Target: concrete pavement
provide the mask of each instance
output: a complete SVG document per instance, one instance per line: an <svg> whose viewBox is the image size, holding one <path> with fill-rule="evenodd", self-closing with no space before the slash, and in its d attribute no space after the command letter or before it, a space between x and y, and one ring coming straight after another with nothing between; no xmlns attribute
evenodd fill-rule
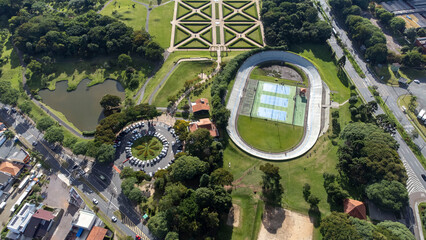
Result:
<svg viewBox="0 0 426 240"><path fill-rule="evenodd" d="M227 106L231 113L228 124L227 131L230 137L237 146L246 152L252 155L263 159L272 160L286 160L295 158L302 155L312 148L316 142L320 133L321 127L322 95L322 80L317 70L312 63L302 57L292 53L281 51L264 51L256 54L248 58L242 65L238 71L235 81ZM301 143L295 148L287 152L279 153L267 153L253 148L242 140L238 133L237 127L238 111L248 77L253 68L260 63L273 60L280 61L284 61L298 66L306 73L310 82L310 87L308 101L308 113L305 128L305 134Z"/></svg>

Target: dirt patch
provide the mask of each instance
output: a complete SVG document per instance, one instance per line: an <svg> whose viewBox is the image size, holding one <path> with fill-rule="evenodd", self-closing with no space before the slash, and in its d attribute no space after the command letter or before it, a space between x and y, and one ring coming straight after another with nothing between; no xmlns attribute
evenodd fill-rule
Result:
<svg viewBox="0 0 426 240"><path fill-rule="evenodd" d="M309 217L304 215L280 208L268 207L267 205L264 212L262 221L262 225L258 236L258 240L311 240L313 236L313 223L311 222Z"/></svg>
<svg viewBox="0 0 426 240"><path fill-rule="evenodd" d="M236 204L233 204L233 208L232 206L231 208L228 215L227 221L227 225L235 227L239 227L240 223L240 215L241 209L240 211L240 206Z"/></svg>
<svg viewBox="0 0 426 240"><path fill-rule="evenodd" d="M271 65L269 66L260 68L269 76L284 79L292 80L302 82L303 80L301 76L293 69L289 67L277 65Z"/></svg>

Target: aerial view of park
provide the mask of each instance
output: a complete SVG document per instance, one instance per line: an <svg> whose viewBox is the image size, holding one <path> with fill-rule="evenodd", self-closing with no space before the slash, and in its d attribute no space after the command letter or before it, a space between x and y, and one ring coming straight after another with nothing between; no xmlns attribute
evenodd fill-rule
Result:
<svg viewBox="0 0 426 240"><path fill-rule="evenodd" d="M96 239L91 237L104 234L101 239L167 239L219 239L224 240L315 239L423 239L426 234L426 112L426 39L425 10L419 1L319 0L74 0L0 1L0 181L5 178L0 196L0 220L3 224L0 239L39 239L43 233L51 239ZM56 223L48 226L36 225L39 218ZM29 214L24 222L21 216L27 209ZM15 228L18 222L31 228Z"/></svg>

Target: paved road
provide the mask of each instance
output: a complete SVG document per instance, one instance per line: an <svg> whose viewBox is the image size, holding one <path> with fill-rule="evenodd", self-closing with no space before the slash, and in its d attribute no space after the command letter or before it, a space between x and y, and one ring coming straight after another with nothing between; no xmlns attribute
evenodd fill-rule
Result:
<svg viewBox="0 0 426 240"><path fill-rule="evenodd" d="M109 166L97 165L93 166L92 172L86 176L87 180L103 195L109 200L105 201L92 191L83 183L73 179L71 172L73 164L81 164L85 160L75 157L72 158L65 153L61 147L57 147L52 150L53 146L47 143L43 138L43 133L41 133L32 125L30 121L18 113L12 113L3 109L4 104L0 103L0 121L4 122L7 126L11 126L22 139L30 144L37 141L37 145L33 147L43 155L46 161L51 167L52 171L56 174L63 174L76 187L83 191L86 196L90 199L95 198L99 200L99 209L109 217L113 216L114 211L119 210L123 212L132 222L138 225L131 230L128 226L119 221L116 223L117 227L130 236L136 236L135 232L141 233L142 232L150 238L153 238L146 226L142 225L140 215L135 212L131 207L129 200L121 194L119 175ZM58 159L63 157L69 158L71 164L68 169L62 167ZM106 176L108 181L103 182L99 178L99 172Z"/></svg>
<svg viewBox="0 0 426 240"><path fill-rule="evenodd" d="M363 98L368 102L374 100L371 94L368 90L368 86L375 85L379 87L378 90L382 97L386 100L386 104L395 115L398 120L403 126L407 126L406 117L402 113L396 103L397 102L398 92L401 94L402 90L398 88L393 88L379 82L372 74L367 67L367 65L362 59L343 28L331 18L330 10L325 0L320 0L322 7L326 13L332 24L338 33L342 41L346 45L367 77L363 80L356 72L352 65L347 61L345 65L345 69L351 77ZM426 194L426 182L421 179L421 174L426 174L426 172L416 157L408 146L403 140L400 134L397 132L394 136L400 146L398 150L399 155L406 168L408 176L407 189L409 191L410 201L410 205L412 213L416 213L416 207L415 202L422 201L426 201L425 192ZM412 215L407 224L414 232L418 239L423 239L423 234L421 234L421 224L418 220L418 216ZM337 58L343 56L343 52L333 36L329 41L331 46L336 53ZM419 138L414 141L421 147L424 143L423 139ZM378 114L383 113L383 111L379 106L379 110L375 113ZM422 153L426 156L426 149L423 149ZM416 201L412 201L415 195Z"/></svg>
<svg viewBox="0 0 426 240"><path fill-rule="evenodd" d="M313 64L304 58L295 54L282 51L266 51L254 55L247 59L242 65L238 71L234 85L228 102L227 107L231 112L227 129L229 135L236 145L251 155L268 160L283 160L292 159L302 155L312 148L317 140L321 129L321 123L322 81L320 76ZM244 142L239 135L237 129L238 110L243 94L247 79L252 69L257 65L263 62L272 60L285 61L296 65L302 69L308 76L310 83L310 92L308 101L308 114L305 129L305 136L300 145L288 152L282 153L267 153L253 148Z"/></svg>

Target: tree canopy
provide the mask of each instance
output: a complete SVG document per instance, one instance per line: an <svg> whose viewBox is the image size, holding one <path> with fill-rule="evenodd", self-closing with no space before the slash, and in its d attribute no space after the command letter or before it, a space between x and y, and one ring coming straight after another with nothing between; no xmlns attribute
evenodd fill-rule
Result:
<svg viewBox="0 0 426 240"><path fill-rule="evenodd" d="M105 110L109 110L111 109L119 106L121 102L121 98L117 96L108 94L104 95L106 96L103 96L100 102L100 104L104 109Z"/></svg>
<svg viewBox="0 0 426 240"><path fill-rule="evenodd" d="M49 128L55 124L55 121L50 117L44 117L42 118L37 122L36 127L38 130L43 131L47 130Z"/></svg>
<svg viewBox="0 0 426 240"><path fill-rule="evenodd" d="M408 202L408 194L406 189L404 185L397 181L391 181L383 180L380 182L369 185L366 189L366 194L369 199L380 206L397 212L401 210L403 206L405 206Z"/></svg>
<svg viewBox="0 0 426 240"><path fill-rule="evenodd" d="M52 143L62 143L62 142L64 139L64 134L62 128L58 126L52 126L48 128L45 133L44 138L47 142Z"/></svg>
<svg viewBox="0 0 426 240"><path fill-rule="evenodd" d="M99 148L96 155L96 160L101 163L108 163L114 161L115 149L112 145L108 144L102 144Z"/></svg>
<svg viewBox="0 0 426 240"><path fill-rule="evenodd" d="M260 169L263 173L262 178L262 188L263 194L266 200L269 204L275 205L279 205L281 204L282 194L284 193L284 189L281 183L280 184L281 177L279 173L279 167L275 166L274 165L269 163L266 163L262 165L261 164Z"/></svg>
<svg viewBox="0 0 426 240"><path fill-rule="evenodd" d="M174 181L183 181L190 180L197 176L200 176L207 171L208 167L208 163L201 161L198 157L188 156L183 156L178 159L175 162L171 167L172 169L170 174Z"/></svg>
<svg viewBox="0 0 426 240"><path fill-rule="evenodd" d="M324 239L343 240L351 239L352 240L362 240L361 236L359 235L350 218L346 213L333 212L321 221L320 231Z"/></svg>

